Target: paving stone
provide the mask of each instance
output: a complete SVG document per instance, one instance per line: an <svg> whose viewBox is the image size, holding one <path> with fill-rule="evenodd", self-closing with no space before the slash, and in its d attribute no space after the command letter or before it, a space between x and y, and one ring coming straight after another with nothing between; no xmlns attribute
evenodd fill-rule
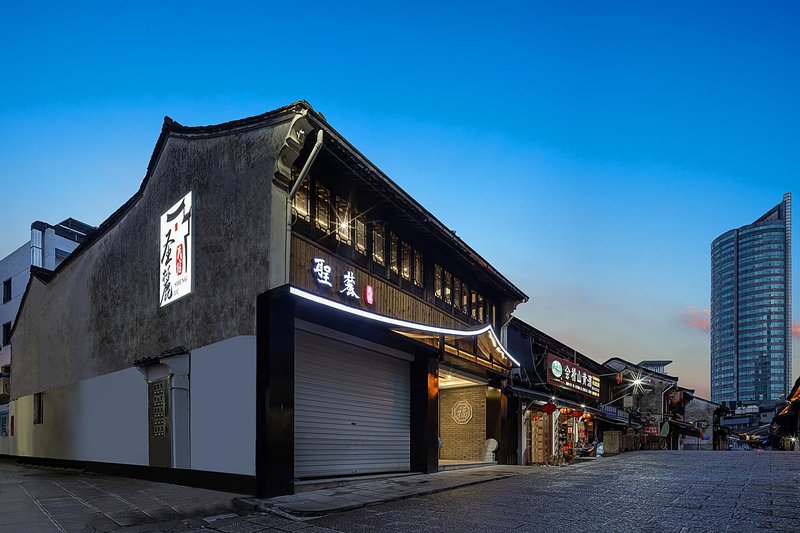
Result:
<svg viewBox="0 0 800 533"><path fill-rule="evenodd" d="M290 520L276 515L251 515L204 523L196 518L118 528L108 517L126 508L143 511L135 520L151 519L159 510L173 513L184 512L222 514L231 497L202 493L195 498L191 489L137 481L135 491L117 478L82 478L74 473L62 474L34 470L24 475L4 470L0 461L0 495L8 494L15 510L0 511L0 531L19 531L7 524L23 523L26 516L36 516L42 532L52 525L38 509L24 504L34 502L20 487L36 482L32 493L52 497L39 500L68 531L96 530L141 533L160 531L252 532L301 530L310 533L350 532L509 531L800 531L800 453L717 452L634 452L571 467L500 469L495 474L503 479L492 480L492 471L397 478L273 499L271 503L295 504L312 513L401 497L405 498L303 521ZM46 486L51 480L72 491L72 496ZM76 497L79 488L86 497L82 504ZM113 493L125 501L112 501L106 496ZM461 487L433 494L427 492L457 486ZM487 483L462 485L489 479Z"/></svg>
<svg viewBox="0 0 800 533"><path fill-rule="evenodd" d="M239 518L230 520L229 520L222 524L216 523L208 524L205 528L224 533L252 533L264 531L267 528L262 525Z"/></svg>

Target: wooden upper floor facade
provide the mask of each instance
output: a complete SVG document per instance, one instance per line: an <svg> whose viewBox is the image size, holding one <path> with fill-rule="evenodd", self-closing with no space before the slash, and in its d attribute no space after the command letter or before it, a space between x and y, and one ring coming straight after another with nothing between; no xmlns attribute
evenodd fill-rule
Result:
<svg viewBox="0 0 800 533"><path fill-rule="evenodd" d="M455 235L378 171L360 166L350 157L353 148L329 138L314 164L310 173L299 186L291 204L291 262L289 280L294 285L365 310L418 323L460 329L489 324L497 331L508 321L513 309L527 297ZM353 274L353 292L348 293L343 276ZM330 285L319 280L325 270L314 272L318 269L331 268L328 273Z"/></svg>

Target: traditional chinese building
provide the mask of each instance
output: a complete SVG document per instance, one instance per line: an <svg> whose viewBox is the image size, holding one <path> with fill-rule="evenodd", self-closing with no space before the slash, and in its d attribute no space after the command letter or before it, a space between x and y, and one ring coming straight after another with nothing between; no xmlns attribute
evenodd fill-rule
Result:
<svg viewBox="0 0 800 533"><path fill-rule="evenodd" d="M694 395L691 401L686 404L684 414L684 421L692 425L698 430L698 434L694 435L686 435L684 442L684 449L709 450L714 450L714 431L719 429L719 404L710 401Z"/></svg>
<svg viewBox="0 0 800 533"><path fill-rule="evenodd" d="M694 423L708 420L698 412L703 409L693 410L689 412L691 423L687 419L687 405L694 400L694 390L679 386L678 377L669 375L664 372L665 368L672 361L645 361L634 364L620 358L614 357L605 362L605 366L626 378L613 388L613 407L627 410L636 421L641 423L643 431L662 437L659 446L671 449L682 449L687 438L691 438L692 444L697 445L699 439L703 439L705 429ZM700 402L711 403L704 400Z"/></svg>
<svg viewBox="0 0 800 533"><path fill-rule="evenodd" d="M787 403L779 409L774 418L772 426L774 439L778 441L775 444L778 449L796 451L800 449L800 441L797 436L800 436L800 378L797 378L787 397Z"/></svg>
<svg viewBox="0 0 800 533"><path fill-rule="evenodd" d="M52 273L35 271L12 334L14 357L11 412L17 418L12 453L23 457L74 462L93 468L268 495L289 493L305 480L389 472L431 472L450 462L516 462L515 416L509 414L509 379L517 362L498 339L513 310L527 296L364 157L304 101L262 115L210 127L186 127L166 119L140 189Z"/></svg>
<svg viewBox="0 0 800 533"><path fill-rule="evenodd" d="M572 460L583 451L590 449L595 439L602 441L605 429L621 429L629 423L627 413L607 405L612 399L610 395L614 373L596 361L521 320L513 317L508 328L508 348L519 356L520 368L515 368L512 390L513 402L519 402L520 407L515 413L520 419L519 447L520 463L549 464Z"/></svg>

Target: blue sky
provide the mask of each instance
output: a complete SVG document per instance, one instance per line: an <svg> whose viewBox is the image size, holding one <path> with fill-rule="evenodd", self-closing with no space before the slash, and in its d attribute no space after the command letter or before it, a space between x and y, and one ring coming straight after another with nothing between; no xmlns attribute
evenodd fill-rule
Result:
<svg viewBox="0 0 800 533"><path fill-rule="evenodd" d="M413 4L382 6L334 3L138 3L127 9L106 3L7 5L0 23L0 46L3 62L0 87L0 257L26 242L31 220L57 221L72 216L97 225L137 190L165 115L187 125L211 124L253 115L305 98L369 158L531 296L519 310L519 316L600 361L614 355L629 359L668 358L684 384L708 396L708 334L685 323L709 306L709 241L724 231L750 222L774 205L799 182L800 9L792 2L721 2L687 3L598 2ZM800 372L800 339L796 338L794 370ZM800 321L798 290L794 290L794 321Z"/></svg>

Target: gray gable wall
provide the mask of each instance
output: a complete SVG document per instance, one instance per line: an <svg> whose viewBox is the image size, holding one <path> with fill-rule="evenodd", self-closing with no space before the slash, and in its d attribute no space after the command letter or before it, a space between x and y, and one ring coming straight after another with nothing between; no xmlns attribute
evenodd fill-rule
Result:
<svg viewBox="0 0 800 533"><path fill-rule="evenodd" d="M109 230L65 265L47 285L33 278L13 336L13 371L12 394L16 398L130 367L137 360L155 356L181 346L189 350L238 335L255 334L255 297L268 289L270 217L270 197L277 156L289 130L289 122L283 121L253 129L208 135L170 134L138 200ZM160 309L159 305L159 217L190 191L193 195L194 239L194 292Z"/></svg>

